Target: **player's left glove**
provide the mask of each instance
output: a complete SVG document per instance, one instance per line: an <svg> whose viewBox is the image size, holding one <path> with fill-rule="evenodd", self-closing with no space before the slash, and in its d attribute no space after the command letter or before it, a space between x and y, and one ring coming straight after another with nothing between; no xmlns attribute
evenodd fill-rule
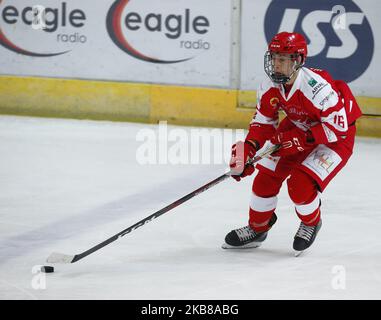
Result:
<svg viewBox="0 0 381 320"><path fill-rule="evenodd" d="M305 132L296 127L288 131L282 132L278 132L272 137L270 141L274 144L281 145L281 148L276 152L272 154L275 156L286 156L293 155L297 153L302 152L309 148L314 144L314 140L310 131Z"/></svg>
<svg viewBox="0 0 381 320"><path fill-rule="evenodd" d="M244 177L251 175L255 170L253 164L247 164L247 161L255 156L256 149L253 143L248 141L242 142L244 141L239 141L232 146L231 156L230 163L230 168L232 172L231 177L238 181L239 181Z"/></svg>

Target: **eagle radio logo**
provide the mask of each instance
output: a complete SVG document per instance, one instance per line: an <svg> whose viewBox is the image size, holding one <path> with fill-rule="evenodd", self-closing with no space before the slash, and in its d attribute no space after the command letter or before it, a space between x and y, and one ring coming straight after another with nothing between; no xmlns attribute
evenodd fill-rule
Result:
<svg viewBox="0 0 381 320"><path fill-rule="evenodd" d="M297 32L302 34L306 37L308 45L308 57L306 62L307 66L315 67L319 66L330 71L333 77L347 82L356 81L368 68L373 58L375 42L371 26L365 14L359 6L362 2L349 0L308 1L302 0L273 0L269 5L265 16L264 27L265 35L268 43L276 33L282 31Z"/></svg>
<svg viewBox="0 0 381 320"><path fill-rule="evenodd" d="M166 10L162 10L159 1L154 3L150 2L149 12L138 6L147 0L116 0L112 5L107 13L106 24L107 30L111 39L118 48L129 55L144 62L160 64L173 64L187 61L195 57L193 53L211 49L211 43L201 38L209 33L210 21L206 16L193 14L192 10L188 8L179 9L180 6L176 5L176 12L173 12L172 7L166 7Z"/></svg>
<svg viewBox="0 0 381 320"><path fill-rule="evenodd" d="M62 55L71 51L67 49L68 44L78 44L85 43L88 38L84 35L77 31L84 26L86 21L86 15L84 11L76 8L71 8L65 1L59 2L55 1L53 6L38 4L34 1L21 1L17 2L8 0L0 0L0 45L9 50L15 53L31 57L52 57ZM51 49L53 43L57 47L55 51ZM72 31L67 34L68 30Z"/></svg>

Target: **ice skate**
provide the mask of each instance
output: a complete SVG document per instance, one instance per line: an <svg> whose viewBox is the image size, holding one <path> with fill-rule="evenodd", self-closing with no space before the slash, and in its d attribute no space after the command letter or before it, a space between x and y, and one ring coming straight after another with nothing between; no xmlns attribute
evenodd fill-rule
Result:
<svg viewBox="0 0 381 320"><path fill-rule="evenodd" d="M322 224L322 220L320 220L318 224L315 226L307 226L302 222L301 222L298 230L294 238L293 247L295 251L295 255L296 257L302 254L304 250L305 250L311 246L315 239L317 234L318 233L320 229Z"/></svg>
<svg viewBox="0 0 381 320"><path fill-rule="evenodd" d="M244 227L233 230L227 234L225 238L225 242L222 246L223 249L238 249L255 248L259 247L262 243L267 237L268 231L259 233L255 232L249 225ZM271 217L269 224L270 228L276 223L277 217L275 213Z"/></svg>

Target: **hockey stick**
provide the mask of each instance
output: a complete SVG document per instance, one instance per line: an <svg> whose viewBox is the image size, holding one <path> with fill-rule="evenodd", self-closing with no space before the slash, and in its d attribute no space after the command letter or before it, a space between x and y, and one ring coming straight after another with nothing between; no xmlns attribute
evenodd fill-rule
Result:
<svg viewBox="0 0 381 320"><path fill-rule="evenodd" d="M223 181L229 177L235 172L229 171L199 188L177 200L165 207L159 210L154 213L131 226L125 229L106 240L83 252L79 254L74 255L70 255L54 252L47 258L47 263L73 263L78 261L107 245L122 237L136 229L146 224L167 212L173 209L197 195L205 191ZM261 159L268 156L279 148L279 146L270 144L268 147L264 146L254 158L250 159L247 163L252 164L256 163Z"/></svg>

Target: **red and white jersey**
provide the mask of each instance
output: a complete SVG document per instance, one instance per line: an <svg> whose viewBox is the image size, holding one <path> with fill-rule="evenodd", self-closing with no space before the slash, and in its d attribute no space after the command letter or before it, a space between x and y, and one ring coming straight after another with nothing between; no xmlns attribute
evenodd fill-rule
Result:
<svg viewBox="0 0 381 320"><path fill-rule="evenodd" d="M270 79L262 83L257 93L257 111L251 122L247 139L253 140L257 140L261 147L265 141L271 138L279 124L279 119L278 114L280 110L286 114L286 118L281 123L278 130L282 130L286 131L294 125L304 131L310 130L315 140L316 144L327 144L337 142L346 137L346 133L349 125L353 124L355 120L361 116L361 111L348 86L343 81L334 81L328 73L322 70L302 67L299 71L296 80L287 94L283 85L274 83Z"/></svg>

